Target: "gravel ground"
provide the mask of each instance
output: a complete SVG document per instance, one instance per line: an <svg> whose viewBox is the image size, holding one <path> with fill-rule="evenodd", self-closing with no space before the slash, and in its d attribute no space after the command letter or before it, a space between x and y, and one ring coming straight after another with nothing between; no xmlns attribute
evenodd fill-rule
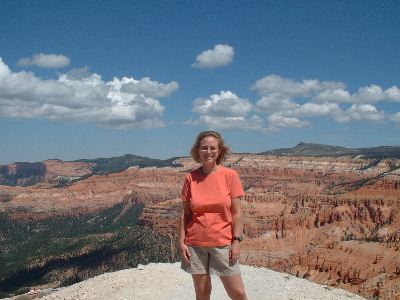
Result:
<svg viewBox="0 0 400 300"><path fill-rule="evenodd" d="M194 290L191 276L180 269L180 263L168 264L159 264L139 265L138 268L122 270L117 272L104 274L67 287L57 289L56 291L42 298L47 300L64 299L78 300L85 299L108 300L112 299L121 300L141 299L148 300L178 299L182 300L195 298ZM241 266L243 279L249 299L277 299L281 300L298 299L330 299L334 300L347 299L365 299L357 295L352 294L344 290L316 284L306 280L297 278L288 274L280 273L267 269L248 266ZM229 299L218 277L212 276L213 289L210 299Z"/></svg>

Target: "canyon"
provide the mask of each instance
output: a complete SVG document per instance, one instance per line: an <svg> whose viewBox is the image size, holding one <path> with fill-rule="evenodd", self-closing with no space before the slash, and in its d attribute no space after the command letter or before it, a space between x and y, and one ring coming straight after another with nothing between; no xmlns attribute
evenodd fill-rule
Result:
<svg viewBox="0 0 400 300"><path fill-rule="evenodd" d="M367 158L360 156L295 156L264 154L231 154L224 164L238 171L246 193L242 200L245 239L241 245L241 264L266 267L330 286L342 288L367 298L392 299L400 296L400 158ZM29 220L33 222L55 217L75 217L106 210L122 203L140 203L143 207L138 224L170 239L171 259L177 259L176 241L179 215L182 207L182 201L179 197L185 174L198 166L190 157L176 158L174 166L141 168L133 166L119 172L101 175L84 176L90 173L91 164L71 162L65 170L59 169L56 176L81 177L81 179L61 186L49 178L31 186L12 186L0 185L0 212L6 215L13 221Z"/></svg>

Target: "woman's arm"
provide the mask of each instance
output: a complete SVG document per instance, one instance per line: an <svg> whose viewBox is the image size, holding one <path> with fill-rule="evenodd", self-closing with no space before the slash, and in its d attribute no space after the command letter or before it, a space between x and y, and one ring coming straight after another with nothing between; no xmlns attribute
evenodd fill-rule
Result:
<svg viewBox="0 0 400 300"><path fill-rule="evenodd" d="M231 210L233 225L233 236L241 236L243 232L243 219L241 205L241 201L239 197L237 198L232 199ZM240 255L240 242L237 240L232 241L232 242L230 254L230 259L231 263L235 263L238 259Z"/></svg>
<svg viewBox="0 0 400 300"><path fill-rule="evenodd" d="M191 256L190 252L188 248L185 244L185 235L187 223L191 215L191 211L189 206L188 201L185 200L183 203L182 212L181 212L179 228L179 248L183 262L184 262L189 265L190 261L190 256Z"/></svg>

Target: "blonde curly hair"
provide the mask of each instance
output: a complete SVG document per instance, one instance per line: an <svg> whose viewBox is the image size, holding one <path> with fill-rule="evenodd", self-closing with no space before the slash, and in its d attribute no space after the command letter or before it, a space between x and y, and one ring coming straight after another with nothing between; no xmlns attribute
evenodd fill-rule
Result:
<svg viewBox="0 0 400 300"><path fill-rule="evenodd" d="M231 150L230 149L225 143L223 138L221 134L215 131L204 131L199 133L194 144L193 145L191 149L191 155L193 159L197 162L201 162L199 154L200 144L202 139L208 136L211 136L217 139L220 152L220 153L217 159L216 163L219 164L226 159L227 155L229 154Z"/></svg>

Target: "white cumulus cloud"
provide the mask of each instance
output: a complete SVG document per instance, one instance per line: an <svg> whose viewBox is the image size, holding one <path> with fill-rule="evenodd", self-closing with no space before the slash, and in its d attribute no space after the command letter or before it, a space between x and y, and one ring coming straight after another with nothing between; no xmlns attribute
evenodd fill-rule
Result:
<svg viewBox="0 0 400 300"><path fill-rule="evenodd" d="M396 113L391 115L390 118L392 121L400 123L400 112L398 112Z"/></svg>
<svg viewBox="0 0 400 300"><path fill-rule="evenodd" d="M307 79L299 81L282 77L278 75L272 74L258 80L252 85L252 89L256 91L261 95L265 97L287 98L287 101L292 101L298 98L307 98L311 101L316 102L328 102L361 104L364 103L376 103L382 101L389 101L400 102L400 88L395 85L385 90L376 84L372 84L368 86L360 87L356 92L352 93L346 90L345 84L341 82L329 81L322 81L315 79Z"/></svg>
<svg viewBox="0 0 400 300"><path fill-rule="evenodd" d="M141 80L125 77L121 79L115 78L107 83L97 73L90 74L87 69L74 70L60 75L57 79L47 80L42 79L29 72L12 72L0 57L0 116L30 118L43 118L53 120L79 122L91 122L104 125L119 127L135 127L148 128L164 126L162 116L165 109L157 98L168 96L178 88L178 84L174 82L163 84L146 77Z"/></svg>
<svg viewBox="0 0 400 300"><path fill-rule="evenodd" d="M132 78L128 78L124 77L123 82L121 86L121 91L127 93L144 94L150 97L166 97L179 88L179 84L177 82L173 81L167 84L163 84L152 80L148 77L143 78L140 80L136 80ZM118 79L114 79L114 84L117 84Z"/></svg>
<svg viewBox="0 0 400 300"><path fill-rule="evenodd" d="M258 79L254 85L253 83L252 89L257 91L260 95L279 95L293 97L304 97L311 96L319 92L329 89L337 89L344 88L344 84L339 82L324 81L320 81L315 79L307 79L300 82L282 77L281 76L272 74L265 77L259 80Z"/></svg>
<svg viewBox="0 0 400 300"><path fill-rule="evenodd" d="M378 110L375 106L368 104L353 104L346 112L349 119L350 120L354 120L361 121L359 120L376 121L383 121L385 118L385 113L382 111L378 111Z"/></svg>
<svg viewBox="0 0 400 300"><path fill-rule="evenodd" d="M346 102L350 102L351 100L351 95L348 91L341 88L337 89L327 89L320 92L316 94L313 98L315 100L321 101L340 102L344 103Z"/></svg>
<svg viewBox="0 0 400 300"><path fill-rule="evenodd" d="M278 130L282 128L288 128L286 127L294 128L298 128L309 127L310 123L307 121L302 120L298 119L298 118L285 116L279 113L274 113L267 117L268 122L268 126L267 130L270 131Z"/></svg>
<svg viewBox="0 0 400 300"><path fill-rule="evenodd" d="M241 116L245 116L250 110L252 106L248 100L239 98L238 96L230 91L222 91L218 94L214 94L207 98L197 98L194 102L193 111L198 113L202 115L219 116L230 116L234 117Z"/></svg>
<svg viewBox="0 0 400 300"><path fill-rule="evenodd" d="M299 105L294 109L286 111L286 114L289 115L300 117L319 116L325 116L341 114L343 112L337 103L330 103L326 102L324 103L307 103L300 105Z"/></svg>
<svg viewBox="0 0 400 300"><path fill-rule="evenodd" d="M380 122L388 119L393 121L397 120L397 116L393 115L391 116L383 111L378 109L374 104L384 101L391 102L400 102L400 88L393 86L385 90L380 85L372 84L358 88L355 92L351 93L342 82L328 81L323 81L316 79L307 79L298 81L272 74L264 77L254 83L251 88L261 95L261 97L252 108L266 119L266 123L272 128L277 129L287 127L305 127L310 124L309 118L316 117L324 117L329 118L337 122L350 122L367 121ZM283 124L280 126L276 124Z"/></svg>
<svg viewBox="0 0 400 300"><path fill-rule="evenodd" d="M364 87L359 88L357 92L352 95L351 100L352 103L375 103L383 100L387 98L384 91L380 86L373 84L372 85Z"/></svg>
<svg viewBox="0 0 400 300"><path fill-rule="evenodd" d="M288 97L284 95L276 93L277 94L273 94L265 96L264 96L259 100L257 101L255 106L258 111L262 111L267 113L271 113L278 112L284 110L290 110L294 109L299 106L298 104L292 101L291 101L290 97Z"/></svg>
<svg viewBox="0 0 400 300"><path fill-rule="evenodd" d="M234 49L231 45L216 44L213 49L209 49L202 52L196 57L196 61L192 65L192 67L203 69L209 69L216 68L222 66L227 65L232 62L234 55Z"/></svg>
<svg viewBox="0 0 400 300"><path fill-rule="evenodd" d="M68 66L70 64L70 60L71 59L66 56L59 54L46 54L41 53L37 54L34 54L32 57L22 58L18 61L18 65L21 66L30 66L32 65L37 66L43 68L60 68Z"/></svg>
<svg viewBox="0 0 400 300"><path fill-rule="evenodd" d="M392 101L399 102L400 102L400 88L396 86L392 86L392 87L385 90L385 94L386 98Z"/></svg>
<svg viewBox="0 0 400 300"><path fill-rule="evenodd" d="M205 126L211 129L234 129L238 128L247 129L259 129L263 128L263 124L264 122L259 116L255 115L249 118L243 117L244 116L232 117L211 116L205 115L201 115L198 119L194 120L188 120L185 124L192 125L198 125Z"/></svg>
<svg viewBox="0 0 400 300"><path fill-rule="evenodd" d="M199 125L205 125L216 128L238 128L255 129L263 131L277 131L286 128L304 128L312 126L312 118L327 119L340 123L357 122L371 122L378 123L388 120L400 123L400 113L390 114L381 109L375 104L382 101L395 102L400 102L400 88L395 86L385 89L375 84L361 87L352 93L347 90L344 83L332 81L323 81L316 79L306 79L298 81L272 74L259 79L250 87L261 96L255 103L247 99L241 99L231 91L221 92L206 98L197 98L193 103L193 112L199 115L197 119L189 120L186 124Z"/></svg>
<svg viewBox="0 0 400 300"><path fill-rule="evenodd" d="M357 91L352 94L348 91L343 89L328 89L321 92L312 97L312 100L321 101L327 101L345 103L361 104L364 103L377 103L382 101L395 102L400 102L400 90L397 86L393 86L385 90L381 87L372 83L370 86L360 87Z"/></svg>
<svg viewBox="0 0 400 300"><path fill-rule="evenodd" d="M248 114L252 109L252 104L246 99L241 99L234 93L230 91L222 91L218 94L214 94L207 98L197 98L193 103L193 107L192 111L200 115L197 120L189 120L186 124L199 125L203 125L212 128L257 128L261 127L262 119L256 115L248 116Z"/></svg>

